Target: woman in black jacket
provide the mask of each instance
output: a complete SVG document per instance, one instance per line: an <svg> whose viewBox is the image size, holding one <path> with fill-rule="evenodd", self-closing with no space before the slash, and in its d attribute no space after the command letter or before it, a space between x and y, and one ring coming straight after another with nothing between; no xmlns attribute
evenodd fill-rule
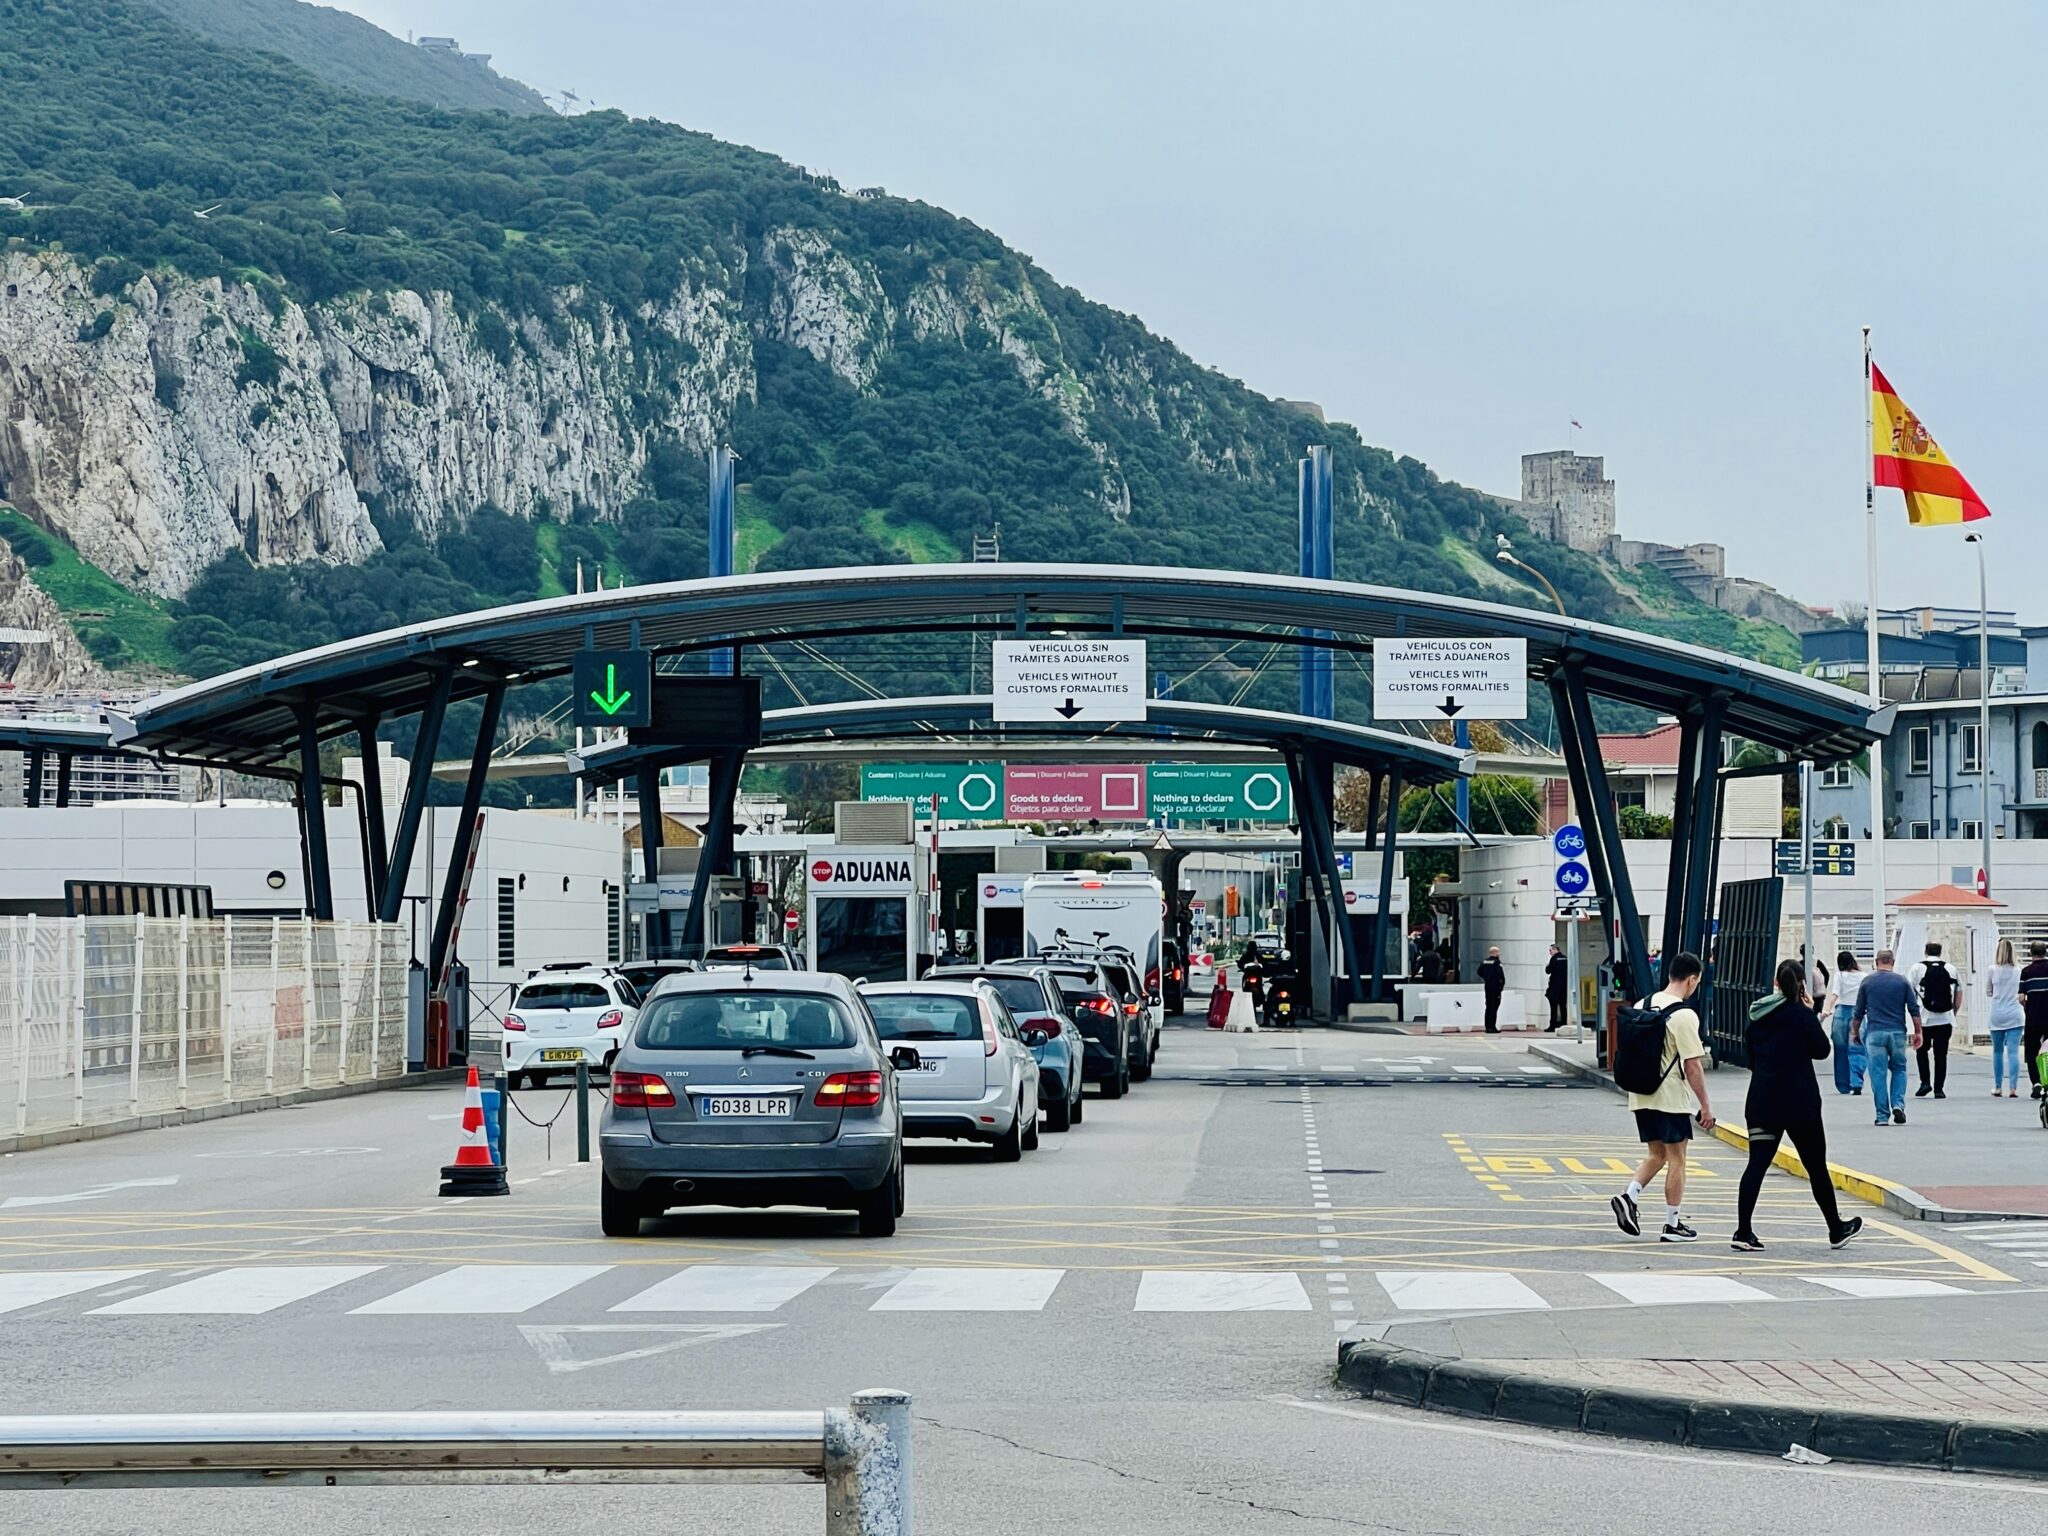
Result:
<svg viewBox="0 0 2048 1536"><path fill-rule="evenodd" d="M1752 1003L1746 1037L1751 1076L1746 1103L1750 1158L1740 1181L1737 1229L1730 1246L1737 1252L1761 1252L1764 1247L1753 1231L1754 1212L1763 1182L1783 1140L1789 1138L1807 1172L1815 1200L1828 1224L1830 1247L1841 1248L1862 1229L1861 1217L1841 1218L1828 1170L1821 1100L1813 1063L1830 1057L1830 1039L1808 1001L1802 964L1788 959L1776 969L1776 991Z"/></svg>

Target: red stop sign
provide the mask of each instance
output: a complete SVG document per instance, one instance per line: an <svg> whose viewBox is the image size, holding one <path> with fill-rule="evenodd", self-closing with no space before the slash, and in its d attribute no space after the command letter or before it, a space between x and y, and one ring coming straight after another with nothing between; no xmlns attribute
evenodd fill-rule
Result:
<svg viewBox="0 0 2048 1536"><path fill-rule="evenodd" d="M793 933L799 928L799 914L794 910L785 912L784 926L787 931Z"/></svg>
<svg viewBox="0 0 2048 1536"><path fill-rule="evenodd" d="M829 882L832 877L832 867L828 859L818 859L811 868L811 874L814 881L820 883Z"/></svg>

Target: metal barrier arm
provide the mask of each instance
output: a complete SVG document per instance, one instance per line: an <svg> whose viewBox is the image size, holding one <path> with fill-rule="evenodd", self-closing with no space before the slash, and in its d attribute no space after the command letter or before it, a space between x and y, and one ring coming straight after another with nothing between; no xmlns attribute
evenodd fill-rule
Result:
<svg viewBox="0 0 2048 1536"><path fill-rule="evenodd" d="M827 1489L826 1536L910 1536L909 1395L895 1390L857 1393L849 1409L818 1412L454 1412L24 1416L0 1417L0 1487L48 1488L307 1484L598 1482L823 1482Z"/></svg>

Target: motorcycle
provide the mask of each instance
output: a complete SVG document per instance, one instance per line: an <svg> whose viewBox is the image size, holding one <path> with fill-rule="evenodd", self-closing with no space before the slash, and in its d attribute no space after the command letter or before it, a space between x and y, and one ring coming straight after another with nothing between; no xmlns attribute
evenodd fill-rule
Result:
<svg viewBox="0 0 2048 1536"><path fill-rule="evenodd" d="M1291 971L1282 971L1269 976L1266 981L1263 1023L1266 1028L1296 1028L1297 998L1297 976Z"/></svg>

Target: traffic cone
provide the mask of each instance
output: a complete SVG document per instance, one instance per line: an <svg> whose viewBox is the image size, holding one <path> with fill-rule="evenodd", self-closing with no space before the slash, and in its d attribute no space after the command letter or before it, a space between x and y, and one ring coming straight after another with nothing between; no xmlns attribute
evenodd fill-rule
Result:
<svg viewBox="0 0 2048 1536"><path fill-rule="evenodd" d="M443 1167L439 1194L443 1196L478 1196L509 1195L509 1187L503 1166L493 1162L484 1123L481 1089L477 1068L473 1064L468 1070L459 1146L454 1163Z"/></svg>

